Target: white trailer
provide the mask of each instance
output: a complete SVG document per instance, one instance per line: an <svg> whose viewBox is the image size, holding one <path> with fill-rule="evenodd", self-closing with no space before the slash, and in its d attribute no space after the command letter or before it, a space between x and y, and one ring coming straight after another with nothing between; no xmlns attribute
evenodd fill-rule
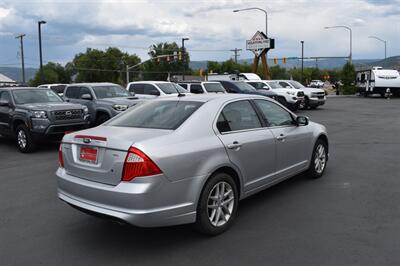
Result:
<svg viewBox="0 0 400 266"><path fill-rule="evenodd" d="M257 81L261 81L261 79L257 74L251 73L238 73L236 74L209 74L207 79L208 81L225 80L240 80Z"/></svg>
<svg viewBox="0 0 400 266"><path fill-rule="evenodd" d="M389 88L392 94L396 96L400 96L400 73L396 70L388 69L384 69L381 67L374 67L369 70L358 71L356 75L356 84L358 91L361 95L366 96L374 94L380 94L383 98Z"/></svg>

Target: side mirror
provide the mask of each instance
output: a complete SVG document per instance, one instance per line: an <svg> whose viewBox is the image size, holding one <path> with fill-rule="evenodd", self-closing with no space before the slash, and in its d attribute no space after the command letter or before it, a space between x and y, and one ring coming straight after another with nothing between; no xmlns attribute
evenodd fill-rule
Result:
<svg viewBox="0 0 400 266"><path fill-rule="evenodd" d="M309 118L305 116L297 116L296 120L297 126L305 126L309 124Z"/></svg>
<svg viewBox="0 0 400 266"><path fill-rule="evenodd" d="M129 92L131 96L135 96L135 92L133 91L131 91Z"/></svg>
<svg viewBox="0 0 400 266"><path fill-rule="evenodd" d="M7 107L11 106L10 105L9 101L2 99L0 99L0 106Z"/></svg>
<svg viewBox="0 0 400 266"><path fill-rule="evenodd" d="M83 94L81 97L81 99L86 100L92 100L92 96L89 94Z"/></svg>
<svg viewBox="0 0 400 266"><path fill-rule="evenodd" d="M269 87L267 86L263 86L263 89L268 90L269 90Z"/></svg>

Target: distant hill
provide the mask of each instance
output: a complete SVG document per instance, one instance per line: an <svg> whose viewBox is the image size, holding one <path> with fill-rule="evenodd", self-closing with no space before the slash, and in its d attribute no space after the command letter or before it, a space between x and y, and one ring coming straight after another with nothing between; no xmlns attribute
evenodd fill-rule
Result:
<svg viewBox="0 0 400 266"><path fill-rule="evenodd" d="M22 81L21 72L21 68L11 67L0 67L0 73L1 73L14 80L18 82L20 82ZM33 78L34 78L34 76L38 70L39 69L33 68L25 68L25 73L26 81L28 81Z"/></svg>
<svg viewBox="0 0 400 266"><path fill-rule="evenodd" d="M357 69L367 68L371 68L373 66L381 66L387 68L400 69L400 56L393 56L395 57L390 57L385 60L371 59L358 59L352 60ZM304 67L317 67L321 69L337 69L342 68L347 61L347 59L322 59L317 61L315 60L304 60ZM287 60L287 64L283 64L282 60L278 60L277 65L286 68L301 68L301 60ZM190 61L190 67L195 70L200 68L207 69L207 61ZM237 61L240 63L245 63L252 64L253 59L242 59ZM271 66L275 66L273 59L269 58L267 63Z"/></svg>

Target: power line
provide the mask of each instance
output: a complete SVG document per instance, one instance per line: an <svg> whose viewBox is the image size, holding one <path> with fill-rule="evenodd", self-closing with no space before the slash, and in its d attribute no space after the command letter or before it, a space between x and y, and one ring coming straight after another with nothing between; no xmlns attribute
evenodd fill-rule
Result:
<svg viewBox="0 0 400 266"><path fill-rule="evenodd" d="M236 48L234 49L229 50L233 52L234 52L235 63L237 64L237 59L239 55L238 53L243 50L241 49Z"/></svg>

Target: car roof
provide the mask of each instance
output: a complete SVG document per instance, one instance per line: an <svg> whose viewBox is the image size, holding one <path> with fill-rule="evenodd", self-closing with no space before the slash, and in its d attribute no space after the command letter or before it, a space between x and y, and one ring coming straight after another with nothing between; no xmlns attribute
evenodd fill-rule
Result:
<svg viewBox="0 0 400 266"><path fill-rule="evenodd" d="M68 84L68 87L73 86L121 86L119 85L114 83L106 82L88 82L86 83L78 83Z"/></svg>
<svg viewBox="0 0 400 266"><path fill-rule="evenodd" d="M44 88L46 87L41 88L35 87L0 87L0 90L10 90L8 91L15 90L24 90L28 89L39 90L51 90L48 88Z"/></svg>
<svg viewBox="0 0 400 266"><path fill-rule="evenodd" d="M195 101L204 102L219 101L223 101L223 102L231 100L240 99L266 99L270 100L270 98L266 97L267 96L248 94L233 94L226 93L222 94L195 94L178 97L179 96L173 97L159 97L155 99L152 99L152 101L169 101L173 100L186 101Z"/></svg>
<svg viewBox="0 0 400 266"><path fill-rule="evenodd" d="M171 83L173 82L163 81L134 81L136 82L131 82L128 84L135 84L140 83L147 84L162 83Z"/></svg>

